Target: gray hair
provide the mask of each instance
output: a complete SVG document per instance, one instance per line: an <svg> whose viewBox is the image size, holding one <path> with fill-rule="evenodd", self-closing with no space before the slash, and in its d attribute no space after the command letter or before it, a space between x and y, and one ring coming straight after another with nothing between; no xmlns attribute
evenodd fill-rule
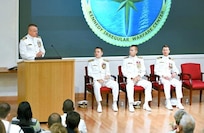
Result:
<svg viewBox="0 0 204 133"><path fill-rule="evenodd" d="M186 114L183 115L180 121L180 124L179 125L181 126L184 133L193 133L195 126L195 122L194 118L190 115L186 113Z"/></svg>
<svg viewBox="0 0 204 133"><path fill-rule="evenodd" d="M178 110L174 115L175 120L177 125L180 125L178 126L182 127L182 131L185 133L193 133L195 126L195 121L193 117L184 110Z"/></svg>

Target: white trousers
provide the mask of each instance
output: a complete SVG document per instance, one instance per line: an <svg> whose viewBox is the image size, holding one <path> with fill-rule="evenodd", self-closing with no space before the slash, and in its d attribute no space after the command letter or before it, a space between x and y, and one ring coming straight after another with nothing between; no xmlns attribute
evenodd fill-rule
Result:
<svg viewBox="0 0 204 133"><path fill-rule="evenodd" d="M109 81L104 82L103 86L105 86L112 89L113 101L118 101L118 96L119 92L118 83L116 81L112 80L107 80ZM102 86L102 84L97 81L94 81L94 94L97 102L98 102L102 101L102 97L101 94L100 89Z"/></svg>
<svg viewBox="0 0 204 133"><path fill-rule="evenodd" d="M166 99L170 99L171 95L170 97L170 93L171 89L170 90L171 86L171 85L175 87L176 93L177 100L178 99L183 97L182 90L182 86L181 82L177 79L174 78L170 80L167 80L163 78L161 78L161 82L164 86L164 91Z"/></svg>
<svg viewBox="0 0 204 133"><path fill-rule="evenodd" d="M129 103L133 103L134 101L134 85L141 86L145 89L145 102L152 101L152 83L144 79L139 80L137 83L134 83L133 80L129 79L127 79L127 83L126 87L127 95Z"/></svg>

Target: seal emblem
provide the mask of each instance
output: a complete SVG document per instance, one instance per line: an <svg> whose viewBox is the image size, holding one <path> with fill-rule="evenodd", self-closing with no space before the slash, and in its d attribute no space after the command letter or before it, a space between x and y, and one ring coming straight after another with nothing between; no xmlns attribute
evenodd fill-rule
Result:
<svg viewBox="0 0 204 133"><path fill-rule="evenodd" d="M81 0L81 3L84 16L89 26L96 35L103 40L113 45L124 47L128 47L133 44L137 44L138 45L148 40L154 36L161 28L165 22L168 16L170 10L171 4L171 0L155 0L157 1L151 0Z"/></svg>

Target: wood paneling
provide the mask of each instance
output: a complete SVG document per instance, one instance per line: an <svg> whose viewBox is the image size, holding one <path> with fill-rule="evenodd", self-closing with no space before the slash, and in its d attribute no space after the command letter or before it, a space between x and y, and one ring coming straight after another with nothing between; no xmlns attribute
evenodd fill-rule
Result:
<svg viewBox="0 0 204 133"><path fill-rule="evenodd" d="M28 101L32 105L32 109L34 113L34 117L38 119L39 121L44 122L42 121L47 121L47 116L53 112L57 112L61 111L62 107L61 103L66 99L69 98L74 100L74 60L41 60L39 61L25 61L18 63L18 103L22 101Z"/></svg>

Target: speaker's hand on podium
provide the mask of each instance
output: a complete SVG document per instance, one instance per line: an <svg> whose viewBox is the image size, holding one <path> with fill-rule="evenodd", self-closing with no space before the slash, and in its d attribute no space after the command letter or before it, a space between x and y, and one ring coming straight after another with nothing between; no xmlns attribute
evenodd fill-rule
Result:
<svg viewBox="0 0 204 133"><path fill-rule="evenodd" d="M39 51L36 55L36 57L42 57L43 53L44 52Z"/></svg>

